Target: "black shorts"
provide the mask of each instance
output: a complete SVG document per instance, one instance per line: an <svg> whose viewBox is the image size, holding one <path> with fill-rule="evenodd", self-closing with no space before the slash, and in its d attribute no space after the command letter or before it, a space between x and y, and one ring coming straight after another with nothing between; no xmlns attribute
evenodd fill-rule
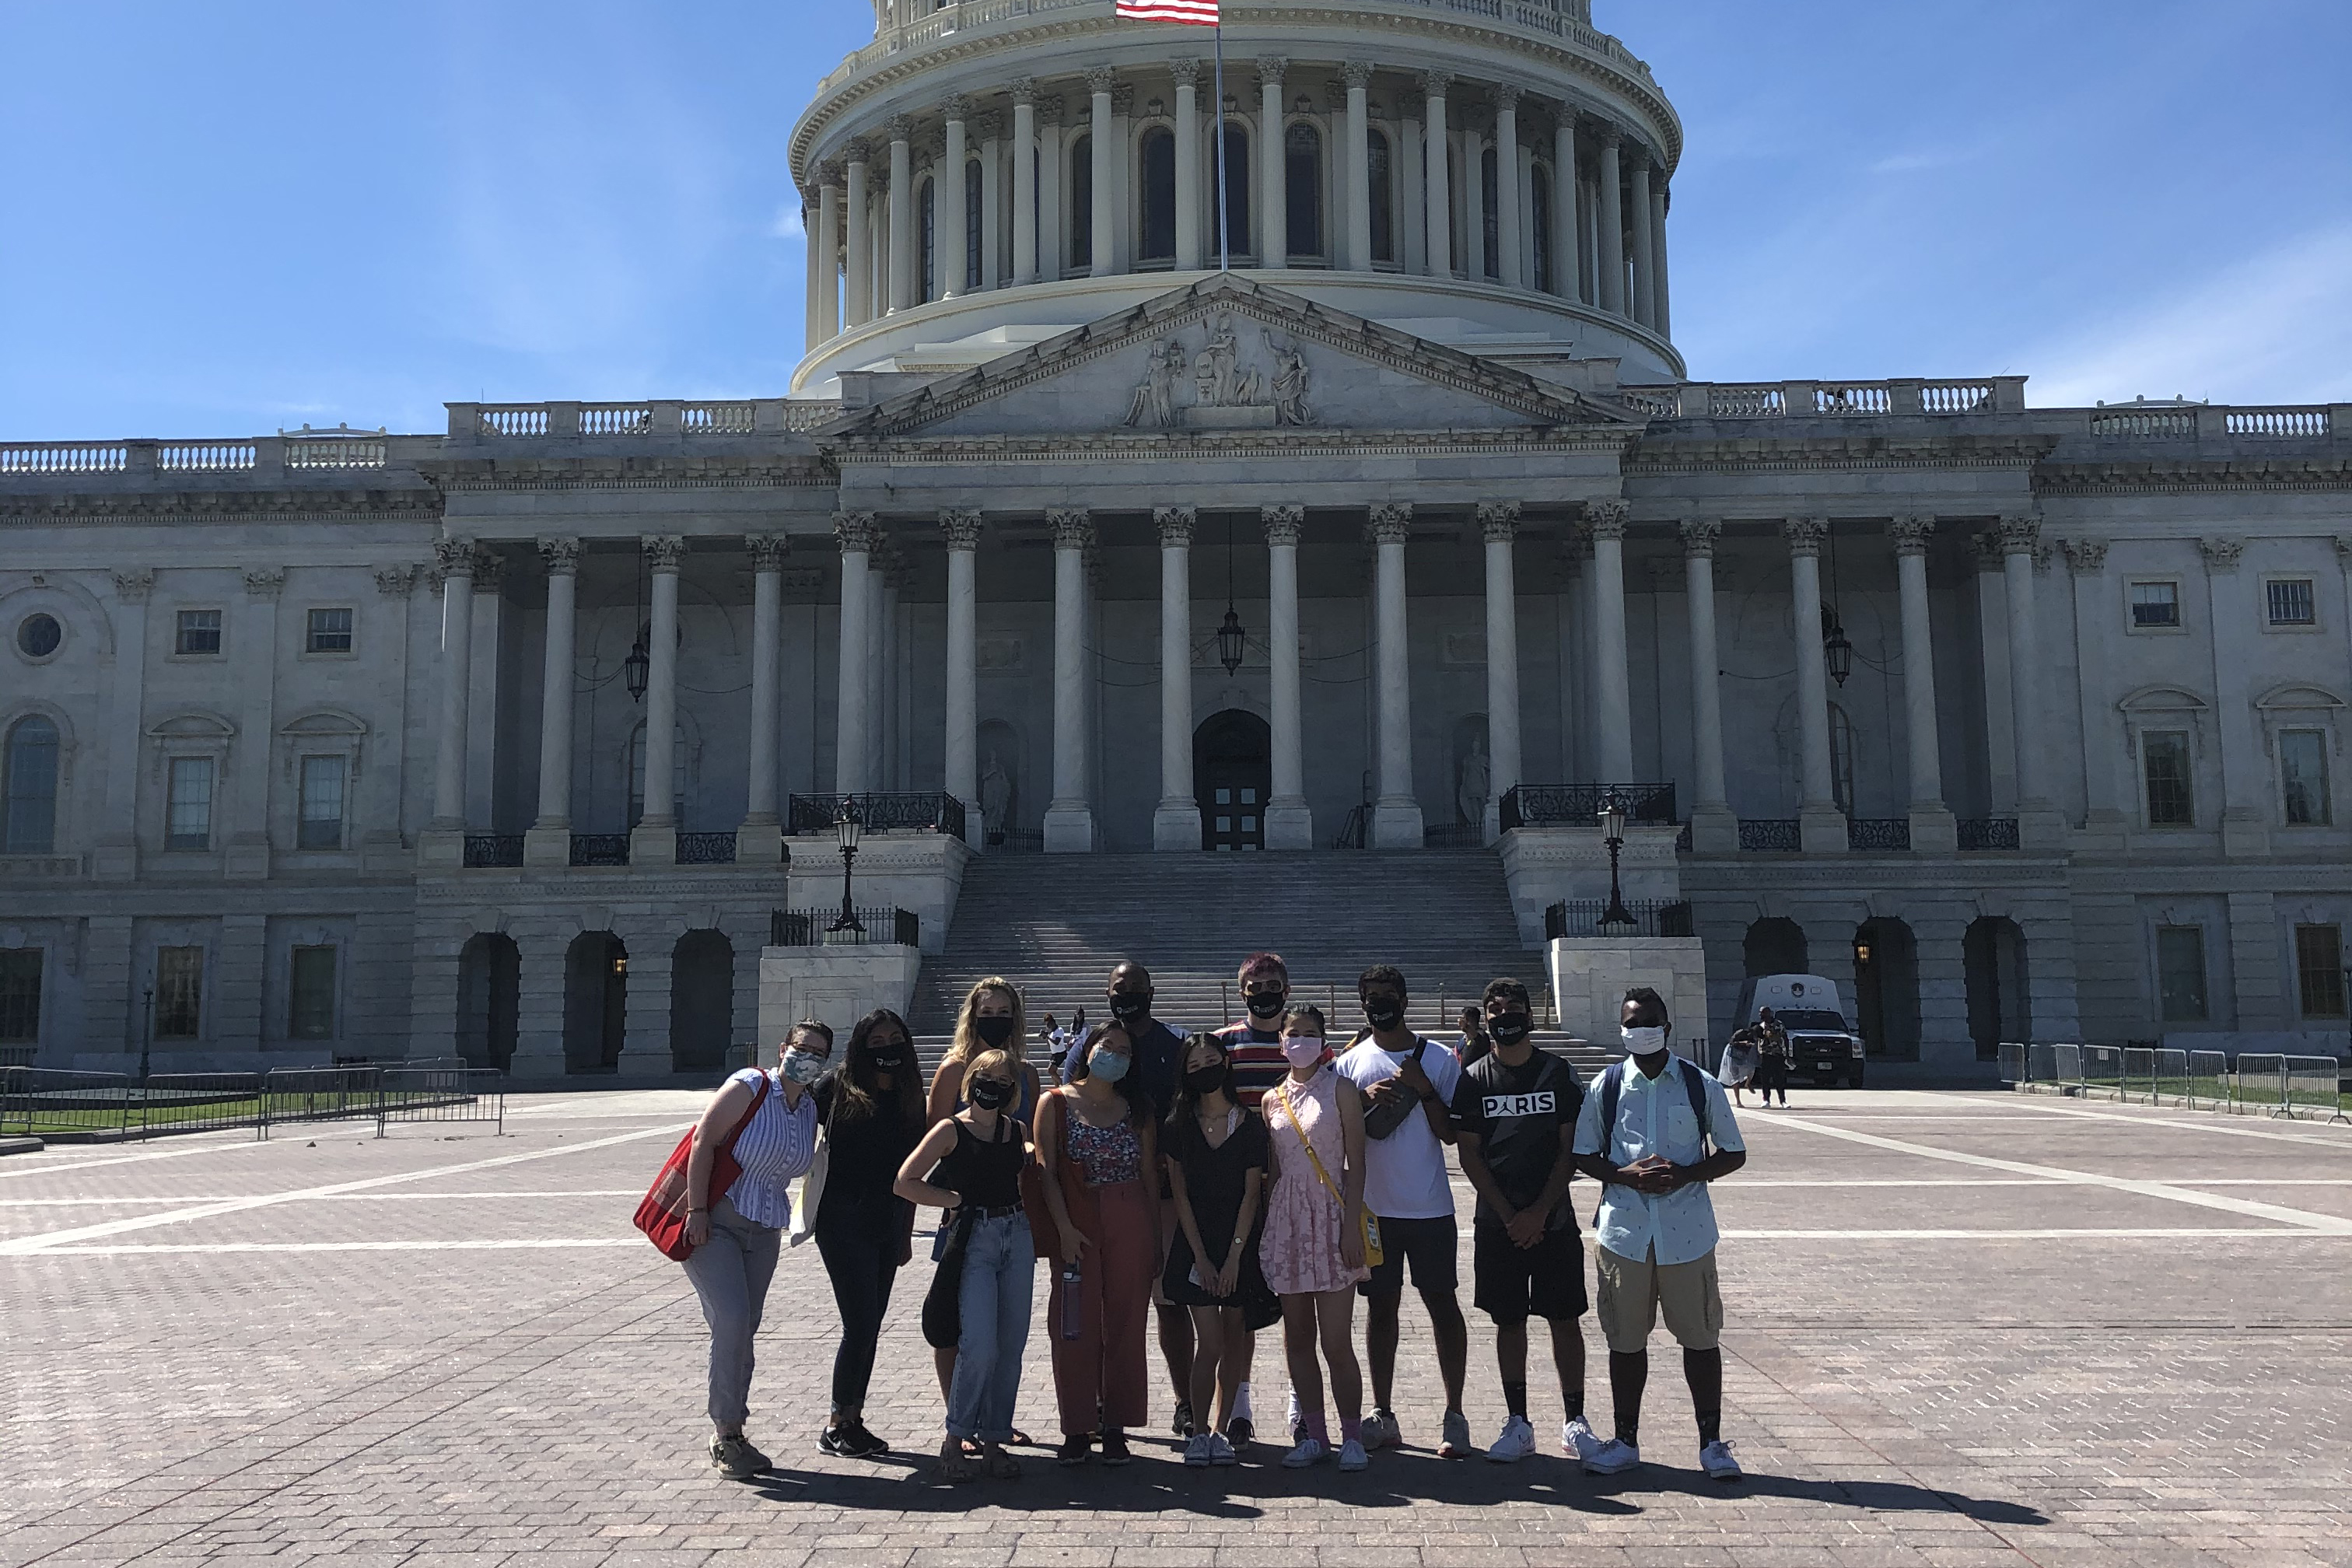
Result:
<svg viewBox="0 0 2352 1568"><path fill-rule="evenodd" d="M1556 1321L1579 1318L1589 1310L1582 1244L1573 1226L1549 1229L1532 1248L1517 1247L1502 1224L1474 1224L1475 1306L1498 1323L1523 1322L1531 1316Z"/></svg>
<svg viewBox="0 0 2352 1568"><path fill-rule="evenodd" d="M1454 1216L1446 1215L1429 1218L1378 1218L1384 1259L1358 1289L1365 1296L1401 1291L1404 1286L1406 1263L1410 1259L1412 1283L1418 1291L1454 1291L1458 1286L1457 1249L1458 1231Z"/></svg>

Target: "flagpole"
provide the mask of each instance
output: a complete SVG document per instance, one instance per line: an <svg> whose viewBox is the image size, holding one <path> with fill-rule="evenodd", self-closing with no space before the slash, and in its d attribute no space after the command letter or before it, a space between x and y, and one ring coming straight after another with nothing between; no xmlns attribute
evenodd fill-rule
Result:
<svg viewBox="0 0 2352 1568"><path fill-rule="evenodd" d="M1226 177L1226 138L1224 131L1224 101L1222 46L1222 10L1220 6L1218 20L1214 23L1215 43L1214 83L1215 110L1216 199L1220 249L1220 270L1231 271Z"/></svg>

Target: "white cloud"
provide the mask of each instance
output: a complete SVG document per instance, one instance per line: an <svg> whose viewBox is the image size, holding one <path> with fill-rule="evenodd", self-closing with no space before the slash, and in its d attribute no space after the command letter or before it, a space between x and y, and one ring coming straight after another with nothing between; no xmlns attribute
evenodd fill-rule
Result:
<svg viewBox="0 0 2352 1568"><path fill-rule="evenodd" d="M2176 394L2236 403L2310 403L2352 399L2352 223L2338 223L2284 240L2168 297L2125 300L2107 317L2011 357L2012 362L2042 368L2030 387L2036 405L2063 406Z"/></svg>
<svg viewBox="0 0 2352 1568"><path fill-rule="evenodd" d="M803 239L805 234L802 207L797 204L787 204L779 210L770 228L771 237L790 241Z"/></svg>

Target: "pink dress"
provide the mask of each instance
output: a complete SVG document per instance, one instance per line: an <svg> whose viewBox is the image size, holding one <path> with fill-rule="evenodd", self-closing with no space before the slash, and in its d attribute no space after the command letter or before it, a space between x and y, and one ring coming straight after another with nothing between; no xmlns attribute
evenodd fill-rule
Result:
<svg viewBox="0 0 2352 1568"><path fill-rule="evenodd" d="M1369 1269L1347 1267L1340 1253L1343 1205L1319 1178L1301 1142L1302 1129L1332 1182L1344 1191L1342 1128L1337 1104L1338 1071L1328 1063L1304 1087L1287 1077L1265 1093L1260 1106L1267 1126L1275 1172L1260 1246L1261 1269L1269 1287L1279 1295L1318 1293L1345 1288L1369 1278Z"/></svg>

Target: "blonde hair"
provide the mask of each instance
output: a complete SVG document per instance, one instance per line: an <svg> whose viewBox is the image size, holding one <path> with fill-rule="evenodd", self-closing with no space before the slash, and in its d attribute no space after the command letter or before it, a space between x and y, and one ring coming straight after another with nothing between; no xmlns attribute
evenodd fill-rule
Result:
<svg viewBox="0 0 2352 1568"><path fill-rule="evenodd" d="M1007 1049L991 1048L982 1051L963 1064L962 1078L959 1085L959 1097L969 1099L967 1091L971 1079L996 1069L1007 1070L1013 1079L1016 1094L1020 1089L1020 1064Z"/></svg>
<svg viewBox="0 0 2352 1568"><path fill-rule="evenodd" d="M1001 994L1010 1001L1014 1028L1003 1050L1015 1066L1025 1064L1025 1007L1022 995L1010 981L997 975L981 979L971 987L958 1012L951 1046L941 1065L965 1065L976 1053L989 1049L978 1038L973 1028L980 1002L991 993Z"/></svg>

